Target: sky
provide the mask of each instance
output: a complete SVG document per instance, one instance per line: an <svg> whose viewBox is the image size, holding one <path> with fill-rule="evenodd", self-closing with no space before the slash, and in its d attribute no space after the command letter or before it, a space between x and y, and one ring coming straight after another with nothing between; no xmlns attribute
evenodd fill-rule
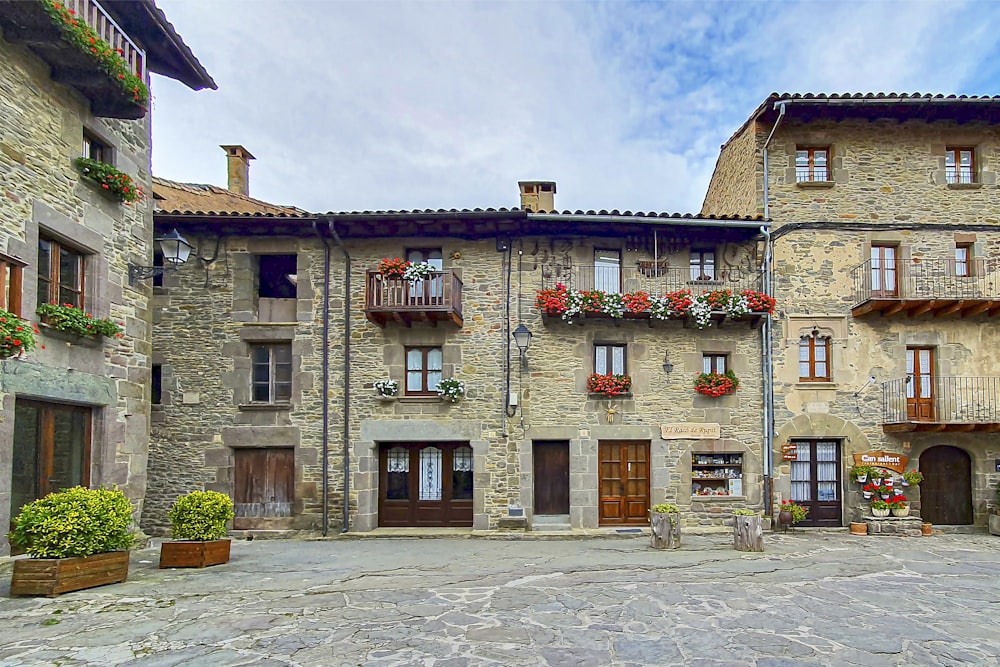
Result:
<svg viewBox="0 0 1000 667"><path fill-rule="evenodd" d="M315 212L518 206L518 180L555 180L557 209L699 212L720 147L771 92L905 92L1000 95L1000 30L1000 1L903 2L710 2L497 2L286 0L157 0L158 5L220 87L196 92L168 78L153 75L153 175L177 181L226 185L226 159L221 144L243 144L256 158L250 166L250 196Z"/></svg>

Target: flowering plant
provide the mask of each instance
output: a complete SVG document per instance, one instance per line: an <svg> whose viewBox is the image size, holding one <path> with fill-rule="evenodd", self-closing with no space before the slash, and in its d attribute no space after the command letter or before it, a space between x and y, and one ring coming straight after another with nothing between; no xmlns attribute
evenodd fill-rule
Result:
<svg viewBox="0 0 1000 667"><path fill-rule="evenodd" d="M853 481L860 483L864 483L873 470L872 466L864 465L854 465L850 471L850 476Z"/></svg>
<svg viewBox="0 0 1000 667"><path fill-rule="evenodd" d="M39 333L37 328L10 312L0 308L0 359L19 356L26 352L30 351L36 347L35 334Z"/></svg>
<svg viewBox="0 0 1000 667"><path fill-rule="evenodd" d="M378 269L380 274L387 278L394 279L400 279L404 277L405 272L410 266L410 262L397 257L392 259L384 258L379 262Z"/></svg>
<svg viewBox="0 0 1000 667"><path fill-rule="evenodd" d="M881 510L890 509L889 503L879 498L875 498L877 499L872 500L871 506L873 510L874 509Z"/></svg>
<svg viewBox="0 0 1000 667"><path fill-rule="evenodd" d="M691 292L687 290L679 290L681 291L669 292L652 300L651 309L651 316L663 320L674 318L685 318L693 302Z"/></svg>
<svg viewBox="0 0 1000 667"><path fill-rule="evenodd" d="M41 0L44 9L54 23L62 32L63 39L97 60L103 70L121 86L123 93L143 109L147 108L149 97L149 91L143 80L133 72L130 66L123 57L123 51L119 48L114 49L105 41L83 20L77 18L74 10L66 7L57 0Z"/></svg>
<svg viewBox="0 0 1000 667"><path fill-rule="evenodd" d="M922 473L916 470L910 470L903 473L902 480L908 485L918 485L922 482L924 477Z"/></svg>
<svg viewBox="0 0 1000 667"><path fill-rule="evenodd" d="M464 396L465 392L465 387L463 382L454 378L446 378L439 381L436 391L442 399L452 402L456 402Z"/></svg>
<svg viewBox="0 0 1000 667"><path fill-rule="evenodd" d="M536 293L536 306L539 310L547 315L561 315L566 311L567 305L568 291L564 284L557 283L555 289L539 290Z"/></svg>
<svg viewBox="0 0 1000 667"><path fill-rule="evenodd" d="M764 293L752 290L745 290L740 294L745 298L750 311L753 312L765 312L770 314L774 313L776 302L775 298Z"/></svg>
<svg viewBox="0 0 1000 667"><path fill-rule="evenodd" d="M675 514L679 514L679 509L676 504L666 503L654 505L650 508L650 512L654 513Z"/></svg>
<svg viewBox="0 0 1000 667"><path fill-rule="evenodd" d="M714 372L710 373L703 373L698 376L695 382L694 387L695 391L705 396L716 397L733 393L739 387L739 379L731 369L722 374Z"/></svg>
<svg viewBox="0 0 1000 667"><path fill-rule="evenodd" d="M409 263L403 273L402 278L408 281L415 281L424 279L428 277L434 268L429 263L423 262L418 262L416 263Z"/></svg>
<svg viewBox="0 0 1000 667"><path fill-rule="evenodd" d="M77 169L85 177L100 185L102 189L114 195L119 201L130 203L140 200L144 195L140 187L136 186L129 176L110 165L93 159L79 157L74 162Z"/></svg>
<svg viewBox="0 0 1000 667"><path fill-rule="evenodd" d="M590 393L599 393L609 397L625 394L630 391L632 381L630 375L616 374L598 374L596 373L589 376L587 380L587 391Z"/></svg>
<svg viewBox="0 0 1000 667"><path fill-rule="evenodd" d="M904 495L900 494L896 494L886 501L890 508L894 508L901 509L907 507L908 503L907 499Z"/></svg>
<svg viewBox="0 0 1000 667"><path fill-rule="evenodd" d="M794 524L805 520L808 513L808 508L806 508L792 500L783 500L781 504L781 511L789 511L792 515L792 523Z"/></svg>
<svg viewBox="0 0 1000 667"><path fill-rule="evenodd" d="M121 325L109 319L98 319L89 313L68 303L60 305L55 303L47 303L39 305L35 312L44 319L45 323L61 331L65 331L82 336L92 336L101 335L109 337L123 337Z"/></svg>
<svg viewBox="0 0 1000 667"><path fill-rule="evenodd" d="M638 291L636 292L626 293L622 298L623 303L626 310L631 313L642 313L651 310L652 302L649 293L644 291Z"/></svg>
<svg viewBox="0 0 1000 667"><path fill-rule="evenodd" d="M389 379L375 381L373 385L375 390L380 396L391 397L396 396L399 390L399 386L397 381Z"/></svg>
<svg viewBox="0 0 1000 667"><path fill-rule="evenodd" d="M868 494L869 496L878 492L879 487L872 483L868 483L863 486L862 491Z"/></svg>

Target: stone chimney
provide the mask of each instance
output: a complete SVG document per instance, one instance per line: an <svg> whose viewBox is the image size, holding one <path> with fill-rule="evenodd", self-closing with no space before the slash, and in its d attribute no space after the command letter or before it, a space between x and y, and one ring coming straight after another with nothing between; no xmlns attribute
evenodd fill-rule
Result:
<svg viewBox="0 0 1000 667"><path fill-rule="evenodd" d="M520 193L520 205L522 209L531 212L555 212L554 197L556 190L556 183L552 181L518 181Z"/></svg>
<svg viewBox="0 0 1000 667"><path fill-rule="evenodd" d="M249 160L255 159L246 148L240 145L224 145L220 146L226 151L228 164L228 190L249 197Z"/></svg>

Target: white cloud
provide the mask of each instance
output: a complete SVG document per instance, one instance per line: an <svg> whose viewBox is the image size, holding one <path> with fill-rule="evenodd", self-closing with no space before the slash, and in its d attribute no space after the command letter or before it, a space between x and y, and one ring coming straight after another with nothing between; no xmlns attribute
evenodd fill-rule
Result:
<svg viewBox="0 0 1000 667"><path fill-rule="evenodd" d="M193 92L163 77L154 79L154 174L171 179L225 185L225 158L218 144L241 143L259 158L251 166L251 195L316 211L337 210L516 206L516 181L537 178L557 181L559 208L698 211L719 146L771 90L824 92L882 90L960 93L965 85L981 85L982 66L996 56L998 38L987 28L994 6L956 3L528 3L262 2L162 0L158 3L219 84L219 91Z"/></svg>

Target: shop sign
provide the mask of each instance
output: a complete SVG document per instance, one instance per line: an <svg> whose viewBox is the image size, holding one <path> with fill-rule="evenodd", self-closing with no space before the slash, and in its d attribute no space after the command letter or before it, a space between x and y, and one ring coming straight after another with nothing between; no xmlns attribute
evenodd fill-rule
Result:
<svg viewBox="0 0 1000 667"><path fill-rule="evenodd" d="M721 438L721 428L720 424L706 423L673 423L669 424L661 424L661 438L666 440L681 439L717 439Z"/></svg>
<svg viewBox="0 0 1000 667"><path fill-rule="evenodd" d="M853 454L855 465L866 465L888 469L900 473L905 472L908 461L908 457L900 454L882 451L873 451Z"/></svg>

